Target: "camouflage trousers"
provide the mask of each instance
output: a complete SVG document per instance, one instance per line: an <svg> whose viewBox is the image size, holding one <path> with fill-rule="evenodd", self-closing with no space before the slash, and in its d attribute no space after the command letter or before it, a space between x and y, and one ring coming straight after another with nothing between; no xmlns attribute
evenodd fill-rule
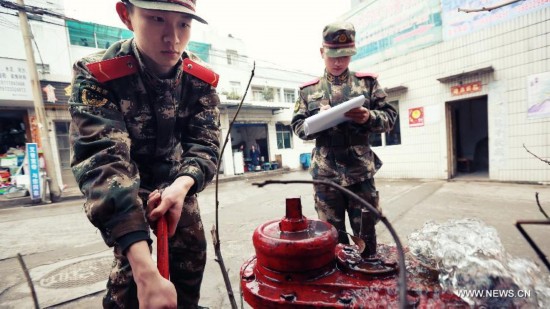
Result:
<svg viewBox="0 0 550 309"><path fill-rule="evenodd" d="M196 197L192 196L186 198L181 217L175 235L169 239L169 261L170 279L176 288L178 300L178 308L197 308L200 295L200 289L206 262L206 240ZM119 247L115 245L113 267L111 271L107 285L107 293L103 300L103 308L139 308L137 293L137 287L132 275L132 270L128 260L120 251Z"/></svg>
<svg viewBox="0 0 550 309"><path fill-rule="evenodd" d="M314 192L315 208L318 214L319 219L331 223L337 229L339 236L339 243L349 244L348 236L346 233L345 218L347 212L351 228L354 236L359 236L361 225L361 214L363 209L369 210L351 197L335 188L324 185L314 184ZM373 206L380 211L379 202L379 195L375 187L374 179L367 179L367 180L345 187ZM378 221L374 219L368 221L372 222L372 226L366 228L374 233L374 226Z"/></svg>

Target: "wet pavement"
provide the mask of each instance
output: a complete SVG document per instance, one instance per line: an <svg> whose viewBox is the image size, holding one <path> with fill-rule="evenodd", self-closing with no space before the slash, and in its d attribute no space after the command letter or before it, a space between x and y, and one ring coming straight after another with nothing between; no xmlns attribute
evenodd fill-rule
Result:
<svg viewBox="0 0 550 309"><path fill-rule="evenodd" d="M111 260L111 251L104 244L99 233L88 221L83 212L81 196L77 195L60 203L33 206L25 205L0 206L0 227L3 231L0 244L0 308L33 308L33 303L29 288L16 257L17 253L22 254L29 270L40 306L44 308L101 308L101 299ZM376 179L384 214L397 232L402 242L407 244L407 235L419 229L429 220L441 223L450 219L477 218L496 229L507 253L517 257L529 259L540 265L542 271L547 272L535 253L514 226L516 220L543 220L534 196L537 191L543 208L550 214L550 186L544 185L489 182L476 179L451 181L437 180L392 180ZM239 296L239 270L243 263L254 254L251 238L255 228L266 221L283 218L285 198L301 196L304 216L311 218L317 218L313 207L312 186L303 184L271 185L259 188L250 184L267 179L310 180L306 171L288 171L283 173L246 175L219 181L219 214L221 246L224 261L228 269L233 291ZM198 196L208 242L208 259L201 294L201 305L211 308L230 308L229 302L219 267L215 260L211 241L210 230L215 221L215 190L213 184ZM550 243L546 241L550 226L528 226L527 230L547 256L550 252ZM393 243L391 237L382 225L378 224L379 243Z"/></svg>

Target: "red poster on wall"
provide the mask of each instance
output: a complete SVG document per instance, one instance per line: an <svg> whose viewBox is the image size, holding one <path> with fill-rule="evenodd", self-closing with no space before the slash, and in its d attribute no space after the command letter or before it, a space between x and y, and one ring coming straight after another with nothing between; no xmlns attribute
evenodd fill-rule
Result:
<svg viewBox="0 0 550 309"><path fill-rule="evenodd" d="M410 108L409 111L409 126L412 127L417 127L424 126L424 111L423 107L417 107L415 108Z"/></svg>

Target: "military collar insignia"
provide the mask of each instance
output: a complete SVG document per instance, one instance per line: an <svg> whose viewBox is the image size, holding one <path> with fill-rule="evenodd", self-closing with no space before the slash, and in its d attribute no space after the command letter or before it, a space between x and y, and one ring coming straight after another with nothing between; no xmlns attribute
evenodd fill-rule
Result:
<svg viewBox="0 0 550 309"><path fill-rule="evenodd" d="M347 81L349 77L349 70L347 70L338 76L335 76L331 74L327 71L325 71L325 76L328 82L332 84L341 84L347 82Z"/></svg>

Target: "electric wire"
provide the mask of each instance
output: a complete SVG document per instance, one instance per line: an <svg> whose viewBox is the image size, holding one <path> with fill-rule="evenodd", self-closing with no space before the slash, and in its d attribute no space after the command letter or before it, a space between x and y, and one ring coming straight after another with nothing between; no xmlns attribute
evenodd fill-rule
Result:
<svg viewBox="0 0 550 309"><path fill-rule="evenodd" d="M8 19L7 19L2 16L1 18L0 16L0 26L6 26L6 28L11 29L18 29L18 25L17 24L13 22ZM15 16L15 15L7 13L1 12L0 13L1 14L11 15Z"/></svg>

